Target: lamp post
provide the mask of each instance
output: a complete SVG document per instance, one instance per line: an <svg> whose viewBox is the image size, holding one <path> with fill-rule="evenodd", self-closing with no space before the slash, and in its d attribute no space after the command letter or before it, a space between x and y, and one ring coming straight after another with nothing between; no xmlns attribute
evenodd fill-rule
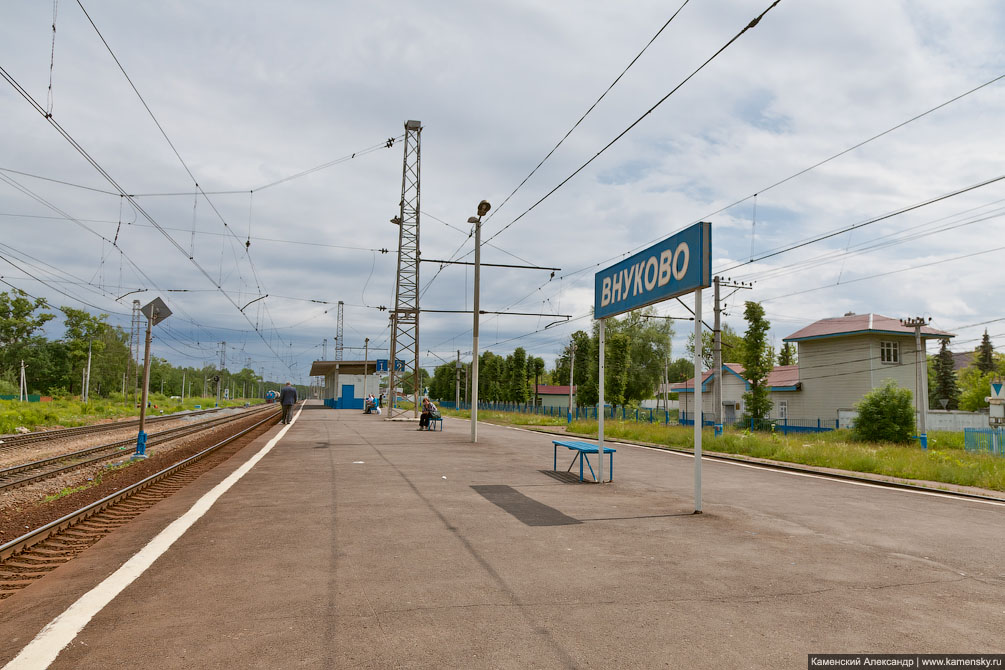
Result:
<svg viewBox="0 0 1005 670"><path fill-rule="evenodd" d="M475 258L473 286L473 344L472 348L473 356L471 380L471 440L473 444L477 442L478 383L478 367L479 363L478 350L479 324L480 255L480 241L481 219L491 208L490 202L482 199L477 208L478 217L469 217L468 222L475 225Z"/></svg>
<svg viewBox="0 0 1005 670"><path fill-rule="evenodd" d="M368 364L368 348L369 338L367 337L364 342L364 352L365 350L364 359L363 384L364 406L364 410L365 408L367 393L367 386Z"/></svg>

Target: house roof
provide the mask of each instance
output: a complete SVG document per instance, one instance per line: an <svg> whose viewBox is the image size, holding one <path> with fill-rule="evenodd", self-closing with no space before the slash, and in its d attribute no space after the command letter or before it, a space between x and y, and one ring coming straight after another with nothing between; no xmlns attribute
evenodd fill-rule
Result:
<svg viewBox="0 0 1005 670"><path fill-rule="evenodd" d="M569 395L570 391L570 387L567 385L562 386L548 385L537 385L537 393L540 395ZM572 393L575 394L576 390L576 386L572 386Z"/></svg>
<svg viewBox="0 0 1005 670"><path fill-rule="evenodd" d="M311 376L324 376L332 374L336 371L336 367L341 374L376 374L376 360L370 360L366 361L360 360L354 361L342 360L340 361L313 361L309 374Z"/></svg>
<svg viewBox="0 0 1005 670"><path fill-rule="evenodd" d="M795 390L799 382L799 374L798 365L789 365L787 366L775 366L766 379L766 385L773 390ZM747 383L746 379L743 375L745 367L736 363L723 363L723 374L730 373ZM674 392L693 392L694 386L694 377L684 382L671 385L670 390ZM702 374L702 390L704 391L708 380L713 376L714 370L709 370Z"/></svg>
<svg viewBox="0 0 1005 670"><path fill-rule="evenodd" d="M783 339L784 342L794 342L824 338L873 333L903 335L914 335L914 328L902 325L898 319L877 314L870 313L866 314L850 314L840 317L822 319L813 323ZM941 339L955 337L955 334L925 326L921 330L921 338L926 339Z"/></svg>

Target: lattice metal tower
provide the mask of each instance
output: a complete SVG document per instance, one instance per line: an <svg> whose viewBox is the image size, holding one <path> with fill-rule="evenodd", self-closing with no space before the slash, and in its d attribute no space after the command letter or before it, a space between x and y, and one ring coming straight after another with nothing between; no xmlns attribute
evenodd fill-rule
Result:
<svg viewBox="0 0 1005 670"><path fill-rule="evenodd" d="M130 358L128 362L128 366L132 373L134 404L137 400L136 396L139 382L139 378L141 355L141 342L143 331L141 306L139 300L134 300L132 304L132 313L130 337Z"/></svg>
<svg viewBox="0 0 1005 670"><path fill-rule="evenodd" d="M421 121L408 120L405 124L402 192L400 204L400 215L391 221L399 226L399 240L395 303L391 316L392 331L389 366L389 391L388 418L405 414L405 410L394 410L394 403L398 380L410 374L413 381L414 399L413 414L417 419L419 412L420 385L419 366L419 275L420 149ZM400 359L403 365L396 364Z"/></svg>
<svg viewBox="0 0 1005 670"><path fill-rule="evenodd" d="M335 355L334 360L339 361L343 360L343 346L344 324L343 313L344 305L343 301L338 301L337 310L337 328L335 346Z"/></svg>

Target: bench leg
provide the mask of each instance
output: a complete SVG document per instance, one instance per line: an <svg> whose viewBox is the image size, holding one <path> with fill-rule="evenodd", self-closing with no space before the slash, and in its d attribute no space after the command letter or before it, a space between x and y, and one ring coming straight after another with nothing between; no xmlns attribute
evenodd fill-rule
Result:
<svg viewBox="0 0 1005 670"><path fill-rule="evenodd" d="M593 477L595 481L597 481L597 477L593 470L592 471L592 466L588 460L585 453L582 453L581 459L586 461L586 463L590 470L591 474ZM581 467L581 473L582 471L582 465ZM582 477L581 480L582 482Z"/></svg>
<svg viewBox="0 0 1005 670"><path fill-rule="evenodd" d="M611 452L610 455L610 467L609 469L610 473L610 477L609 481L613 482L613 452Z"/></svg>

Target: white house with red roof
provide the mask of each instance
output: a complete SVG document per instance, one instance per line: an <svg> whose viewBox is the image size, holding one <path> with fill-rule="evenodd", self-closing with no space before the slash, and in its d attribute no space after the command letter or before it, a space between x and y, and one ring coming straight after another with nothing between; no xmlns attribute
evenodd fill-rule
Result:
<svg viewBox="0 0 1005 670"><path fill-rule="evenodd" d="M569 405L570 387L567 385L562 386L558 385L539 385L537 387L538 406L545 407L556 407L568 409ZM572 386L572 403L575 407L575 400L576 386Z"/></svg>
<svg viewBox="0 0 1005 670"><path fill-rule="evenodd" d="M723 420L725 424L737 423L742 417L743 411L742 397L750 388L749 383L743 375L745 366L735 363L724 363L722 388ZM790 401L800 391L798 365L788 366L776 366L768 376L766 380L773 406L772 417L786 419ZM712 395L717 378L714 369L704 372L701 386L703 411L706 421L712 420L714 408ZM690 415L694 407L694 378L671 386L669 391L678 393L680 410Z"/></svg>
<svg viewBox="0 0 1005 670"><path fill-rule="evenodd" d="M927 400L927 367L922 368L920 390L917 381L916 349L914 328L902 325L898 319L876 314L849 314L841 317L822 319L786 337L783 341L797 344L798 365L776 367L767 379L773 406L770 418L805 422L819 419L826 423L839 420L844 412L850 412L866 393L882 385L889 379ZM739 418L743 413L742 395L749 387L740 365L730 363L723 366L722 396L724 422ZM925 326L921 328L922 365L927 366L927 340L953 338L954 334ZM717 376L710 370L702 378L703 412L713 414L712 392ZM692 412L693 379L670 388L680 394L682 410Z"/></svg>

